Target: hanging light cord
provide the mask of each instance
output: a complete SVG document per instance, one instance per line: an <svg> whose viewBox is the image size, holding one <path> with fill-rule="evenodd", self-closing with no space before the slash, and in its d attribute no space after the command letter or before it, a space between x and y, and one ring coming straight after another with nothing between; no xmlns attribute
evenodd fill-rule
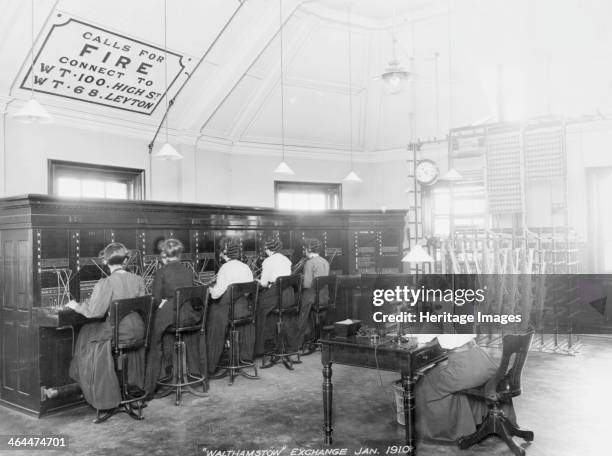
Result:
<svg viewBox="0 0 612 456"><path fill-rule="evenodd" d="M397 41L396 36L396 9L394 6L393 11L393 16L391 28L392 42L392 57L393 61L397 61L396 50Z"/></svg>
<svg viewBox="0 0 612 456"><path fill-rule="evenodd" d="M449 88L449 132L452 127L453 119L452 120L453 102L453 92L452 69L452 50L451 27L451 0L448 0L448 33L447 31L448 39L448 66Z"/></svg>
<svg viewBox="0 0 612 456"><path fill-rule="evenodd" d="M350 124L349 129L350 135L349 139L350 151L350 163L351 167L350 171L354 171L353 164L353 111L352 88L352 45L351 22L351 5L349 2L348 9L348 42L349 46L348 59L348 75L349 85L348 89L349 95L349 118Z"/></svg>
<svg viewBox="0 0 612 456"><path fill-rule="evenodd" d="M30 75L31 83L31 98L34 98L34 60L33 56L34 48L34 0L31 0L31 49L30 47L31 67Z"/></svg>
<svg viewBox="0 0 612 456"><path fill-rule="evenodd" d="M279 12L280 34L280 86L281 108L281 144L282 158L283 164L285 161L285 119L284 106L285 108L284 99L284 57L283 34L283 19L282 0L279 0Z"/></svg>
<svg viewBox="0 0 612 456"><path fill-rule="evenodd" d="M168 74L167 51L167 0L164 0L164 77L166 93L165 94L165 110L167 114L168 112ZM166 143L169 143L168 124L168 115L165 115L165 129Z"/></svg>

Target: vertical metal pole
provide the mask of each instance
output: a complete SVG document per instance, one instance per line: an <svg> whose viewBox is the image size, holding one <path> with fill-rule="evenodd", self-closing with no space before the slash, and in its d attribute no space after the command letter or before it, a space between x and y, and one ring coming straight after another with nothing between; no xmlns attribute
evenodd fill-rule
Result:
<svg viewBox="0 0 612 456"><path fill-rule="evenodd" d="M148 147L149 149L149 196L148 200L153 200L153 175L152 177L153 172L152 168L153 164L152 154L153 150L153 142L151 142ZM145 193L144 198L145 200L147 199L146 190Z"/></svg>
<svg viewBox="0 0 612 456"><path fill-rule="evenodd" d="M412 145L413 149L413 176L414 204L414 208L415 212L414 221L414 243L411 247L411 249L415 247L418 243L419 235L419 219L418 196L418 185L416 177L417 161L417 143L413 141ZM417 277L419 273L419 267L418 263L415 263L415 270Z"/></svg>

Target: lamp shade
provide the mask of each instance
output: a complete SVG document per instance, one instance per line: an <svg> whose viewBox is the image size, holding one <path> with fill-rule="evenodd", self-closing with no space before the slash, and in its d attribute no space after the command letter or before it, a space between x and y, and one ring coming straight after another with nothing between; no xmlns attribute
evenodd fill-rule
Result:
<svg viewBox="0 0 612 456"><path fill-rule="evenodd" d="M48 124L53 122L53 119L43 106L35 99L31 98L20 110L13 115L13 118L21 122L26 123L35 123Z"/></svg>
<svg viewBox="0 0 612 456"><path fill-rule="evenodd" d="M293 175L295 174L293 170L289 167L285 161L282 161L274 170L273 172L279 174Z"/></svg>
<svg viewBox="0 0 612 456"><path fill-rule="evenodd" d="M417 244L402 258L402 262L419 263L433 263L435 260L427 252L421 245Z"/></svg>
<svg viewBox="0 0 612 456"><path fill-rule="evenodd" d="M152 154L152 158L160 160L180 160L184 157L169 143L167 142L162 145L162 147Z"/></svg>
<svg viewBox="0 0 612 456"><path fill-rule="evenodd" d="M343 180L344 182L351 183L360 183L363 181L362 180L352 169Z"/></svg>
<svg viewBox="0 0 612 456"><path fill-rule="evenodd" d="M391 94L397 94L403 91L406 83L410 77L410 73L401 66L398 60L394 59L389 62L389 65L381 76L387 88L387 91Z"/></svg>
<svg viewBox="0 0 612 456"><path fill-rule="evenodd" d="M458 171L453 168L450 168L440 179L440 180L450 182L455 182L463 180L464 178Z"/></svg>

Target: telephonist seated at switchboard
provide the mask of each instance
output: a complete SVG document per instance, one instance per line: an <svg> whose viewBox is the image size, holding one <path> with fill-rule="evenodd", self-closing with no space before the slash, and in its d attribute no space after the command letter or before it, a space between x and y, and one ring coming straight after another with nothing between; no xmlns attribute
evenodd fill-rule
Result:
<svg viewBox="0 0 612 456"><path fill-rule="evenodd" d="M230 295L226 291L231 284L250 282L254 280L252 271L246 264L241 261L241 249L239 244L229 244L219 256L224 261L217 274L216 281L210 290L210 298L206 328L206 340L208 359L208 369L210 374L214 374L224 349L229 318ZM244 325L239 327L241 345L240 354L242 360L251 361L254 355L255 331L253 325Z"/></svg>
<svg viewBox="0 0 612 456"><path fill-rule="evenodd" d="M280 239L273 238L266 241L264 251L267 257L262 264L262 272L259 281L264 290L260 292L256 318L256 336L255 355L264 355L266 342L274 338L275 320L269 317L270 313L275 309L278 303L278 292L276 289L275 282L278 277L291 275L291 261L284 255L281 252L283 245ZM287 306L293 305L294 299L294 295L292 289L286 289L283 295L283 300Z"/></svg>
<svg viewBox="0 0 612 456"><path fill-rule="evenodd" d="M193 273L179 261L184 248L182 243L174 238L163 241L162 248L162 257L165 264L156 271L152 286L153 299L155 310L150 350L147 357L147 370L145 390L150 397L155 391L156 383L159 378L171 373L174 341L174 335L165 332L167 328L175 324L175 293L178 288L189 287L193 286ZM204 355L199 349L199 333L195 334L185 334L186 353L189 372L200 373L205 362ZM190 304L185 304L181 310L181 323L186 325L198 323L202 313L197 309L193 309Z"/></svg>
<svg viewBox="0 0 612 456"><path fill-rule="evenodd" d="M111 349L112 333L109 321L86 323L79 332L70 369L70 376L79 383L86 401L98 410L107 410L117 407L121 399L119 382L115 372ZM108 315L111 302L115 300L133 298L145 295L145 286L142 278L124 269L128 256L128 251L122 243L111 243L103 251L103 260L110 270L110 275L97 281L89 300L80 304L71 300L66 306L89 318L102 318ZM138 313L132 313L122 319L119 328L119 340L123 343L144 338L145 331L144 323ZM144 386L145 353L143 348L136 351L128 352L128 383L140 388Z"/></svg>
<svg viewBox="0 0 612 456"><path fill-rule="evenodd" d="M321 242L317 239L306 239L304 242L304 250L306 258L303 268L303 283L300 313L298 319L298 331L296 335L296 340L297 346L301 346L304 342L305 337L309 335L312 329L310 314L315 300L314 278L320 277L329 275L330 266L328 261L321 256ZM320 290L319 301L320 305L326 305L329 299L329 291L326 287Z"/></svg>

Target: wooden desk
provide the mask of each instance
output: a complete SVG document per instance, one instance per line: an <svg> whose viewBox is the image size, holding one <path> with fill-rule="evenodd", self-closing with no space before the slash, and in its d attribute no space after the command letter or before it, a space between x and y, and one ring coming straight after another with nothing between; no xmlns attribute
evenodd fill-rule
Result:
<svg viewBox="0 0 612 456"><path fill-rule="evenodd" d="M88 318L81 314L69 308L62 308L60 309L48 307L39 307L34 309L36 310L36 322L39 327L44 327L61 329L71 327L79 327L87 323L95 322L104 320L105 317L99 318Z"/></svg>
<svg viewBox="0 0 612 456"><path fill-rule="evenodd" d="M325 444L330 445L332 441L332 398L333 392L332 379L332 363L336 363L359 367L399 372L401 376L401 382L404 390L403 394L405 421L405 436L406 444L410 449L409 455L416 455L415 414L414 386L424 370L446 359L446 353L435 340L427 344L411 347L407 344L398 344L389 339L383 339L377 344L373 344L367 337L355 337L347 339L334 338L321 340L323 372L323 396Z"/></svg>

